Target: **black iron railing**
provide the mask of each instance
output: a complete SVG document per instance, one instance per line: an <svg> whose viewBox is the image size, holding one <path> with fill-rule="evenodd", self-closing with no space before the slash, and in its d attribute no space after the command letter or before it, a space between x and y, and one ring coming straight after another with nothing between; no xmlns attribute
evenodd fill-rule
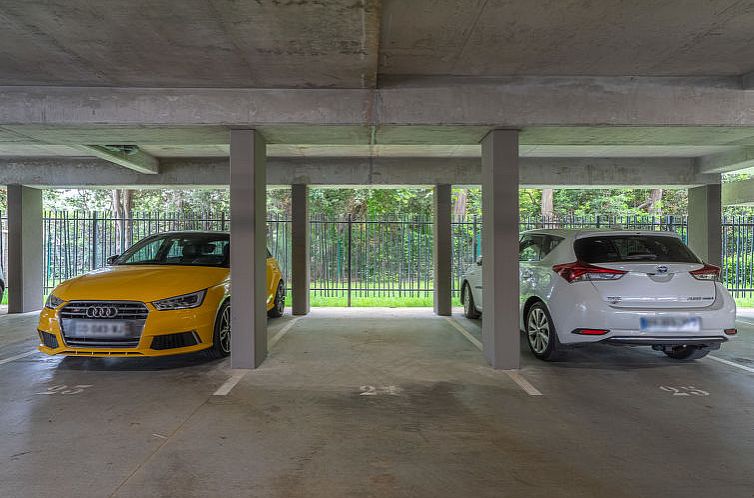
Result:
<svg viewBox="0 0 754 498"><path fill-rule="evenodd" d="M369 297L413 298L430 297L433 289L432 247L433 221L427 217L385 216L364 218L345 215L337 218L312 217L311 222L311 289L315 296L344 298L348 304L354 299ZM224 213L136 213L129 219L118 218L107 212L81 212L51 211L45 213L43 219L44 254L44 286L47 293L60 282L104 265L108 256L121 253L131 244L148 235L170 230L229 230L229 217ZM752 297L754 293L754 217L725 217L722 222L723 281L736 297ZM685 216L616 216L595 215L562 217L556 219L526 218L520 221L520 231L537 228L620 228L675 231L686 240L687 225ZM482 217L468 217L452 219L452 252L453 290L457 293L462 275L481 253ZM287 275L290 264L290 220L285 217L271 217L268 221L268 246ZM0 212L0 267L5 275L7 266L7 215Z"/></svg>

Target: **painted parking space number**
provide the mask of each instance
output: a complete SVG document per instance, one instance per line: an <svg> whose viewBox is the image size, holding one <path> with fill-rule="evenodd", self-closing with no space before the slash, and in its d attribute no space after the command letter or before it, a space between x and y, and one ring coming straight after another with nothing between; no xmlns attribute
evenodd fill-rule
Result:
<svg viewBox="0 0 754 498"><path fill-rule="evenodd" d="M394 396L399 395L402 390L399 386L379 386L377 387L369 385L364 385L360 387L360 396L390 395Z"/></svg>
<svg viewBox="0 0 754 498"><path fill-rule="evenodd" d="M699 389L693 386L659 386L660 389L667 392L672 393L673 396L709 396L709 392Z"/></svg>
<svg viewBox="0 0 754 498"><path fill-rule="evenodd" d="M80 394L86 389L94 385L75 385L71 386L65 385L55 385L47 388L46 392L39 392L34 394L43 395L57 395L55 394L69 395Z"/></svg>

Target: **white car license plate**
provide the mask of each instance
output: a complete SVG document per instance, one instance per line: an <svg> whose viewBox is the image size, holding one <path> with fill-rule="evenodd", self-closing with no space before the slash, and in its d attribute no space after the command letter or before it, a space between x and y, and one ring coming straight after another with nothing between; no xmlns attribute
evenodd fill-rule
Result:
<svg viewBox="0 0 754 498"><path fill-rule="evenodd" d="M640 320L640 327L642 332L698 332L701 328L701 319L698 317L642 317Z"/></svg>
<svg viewBox="0 0 754 498"><path fill-rule="evenodd" d="M118 321L97 321L76 321L75 328L75 337L84 338L122 338L130 335L130 328L128 322Z"/></svg>

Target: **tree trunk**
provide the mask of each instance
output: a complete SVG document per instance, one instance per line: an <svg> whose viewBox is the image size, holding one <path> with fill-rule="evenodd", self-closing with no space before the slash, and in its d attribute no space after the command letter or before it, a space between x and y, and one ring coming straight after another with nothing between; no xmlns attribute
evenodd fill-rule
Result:
<svg viewBox="0 0 754 498"><path fill-rule="evenodd" d="M660 202L662 199L663 193L663 189L651 189L649 197L647 201L647 212L650 214L661 214L661 209Z"/></svg>
<svg viewBox="0 0 754 498"><path fill-rule="evenodd" d="M115 228L116 250L118 254L122 254L132 243L131 236L133 189L114 189L112 192L112 208L115 219Z"/></svg>
<svg viewBox="0 0 754 498"><path fill-rule="evenodd" d="M458 190L458 194L456 198L456 201L453 207L453 212L455 219L461 219L465 218L466 213L467 209L467 189L463 188Z"/></svg>
<svg viewBox="0 0 754 498"><path fill-rule="evenodd" d="M546 188L542 189L541 202L541 213L542 221L544 226L549 226L553 222L554 214L554 208L553 201L554 189Z"/></svg>
<svg viewBox="0 0 754 498"><path fill-rule="evenodd" d="M130 247L133 243L132 236L133 212L132 214L133 194L133 190L129 189L123 189L121 193L121 198L123 207L125 238L126 248Z"/></svg>

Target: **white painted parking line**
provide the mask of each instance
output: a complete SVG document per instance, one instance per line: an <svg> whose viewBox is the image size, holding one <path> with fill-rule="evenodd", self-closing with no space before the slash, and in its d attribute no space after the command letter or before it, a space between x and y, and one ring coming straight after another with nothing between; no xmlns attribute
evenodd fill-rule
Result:
<svg viewBox="0 0 754 498"><path fill-rule="evenodd" d="M450 317L445 317L446 320L457 330L470 342L478 349L481 351L483 350L483 346L481 342L472 335L465 329L454 319Z"/></svg>
<svg viewBox="0 0 754 498"><path fill-rule="evenodd" d="M754 373L754 368L743 365L712 355L708 355L707 358L742 370L752 373Z"/></svg>
<svg viewBox="0 0 754 498"><path fill-rule="evenodd" d="M542 396L542 393L537 389L526 379L516 370L506 370L505 373L517 384L528 394L531 396Z"/></svg>
<svg viewBox="0 0 754 498"><path fill-rule="evenodd" d="M23 353L10 357L0 360L0 365L14 361L34 354L38 352L37 350L34 350Z"/></svg>
<svg viewBox="0 0 754 498"><path fill-rule="evenodd" d="M536 388L516 370L505 370L504 372L524 391L531 396L542 396L543 394ZM454 319L451 317L445 317L445 319L469 341L478 349L482 352L483 348L482 343L471 334Z"/></svg>
<svg viewBox="0 0 754 498"><path fill-rule="evenodd" d="M227 396L230 392L240 381L240 380L250 371L246 369L240 370L235 370L231 377L216 390L213 394L215 396Z"/></svg>
<svg viewBox="0 0 754 498"><path fill-rule="evenodd" d="M269 340L268 345L269 350L287 333L300 318L301 317L296 317L291 320L274 336Z"/></svg>

